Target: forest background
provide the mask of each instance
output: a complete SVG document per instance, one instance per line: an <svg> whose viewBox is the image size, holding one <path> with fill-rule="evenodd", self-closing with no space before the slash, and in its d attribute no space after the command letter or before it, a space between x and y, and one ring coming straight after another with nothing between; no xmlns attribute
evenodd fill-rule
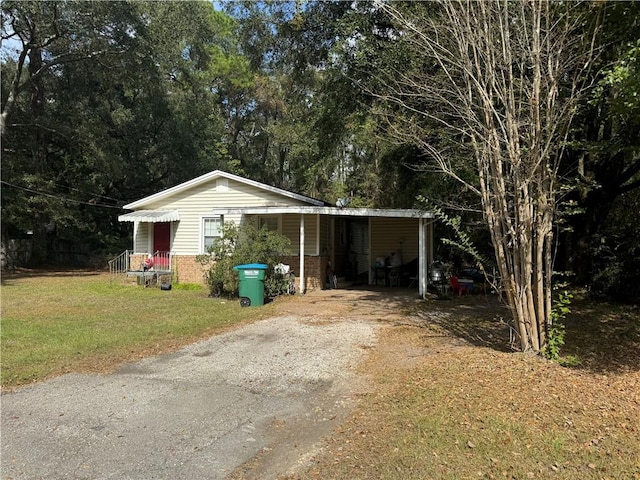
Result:
<svg viewBox="0 0 640 480"><path fill-rule="evenodd" d="M398 62L415 66L421 60L401 42L387 10L372 2L295 1L267 2L132 2L2 1L2 125L2 246L30 241L29 257L12 259L15 265L44 266L58 261L99 266L130 245L130 228L117 222L122 205L217 168L289 190L332 201L347 197L353 206L441 209L448 218L455 218L481 254L490 259L494 253L478 197L439 169L432 151L400 134L407 120L384 104L389 85L379 81L398 69ZM639 2L588 2L575 7L585 30L593 27L594 57L589 69L580 72L584 88L560 154L554 234L554 266L571 284L588 287L592 293L628 302L640 301L640 221L640 53ZM445 125L426 121L421 131L470 186L477 182L472 155ZM440 259L459 264L470 259L443 242L435 253ZM56 254L63 245L86 254L61 259ZM442 222L437 236L455 239L455 233ZM424 78L440 74L424 61ZM428 15L430 3L414 4Z"/></svg>

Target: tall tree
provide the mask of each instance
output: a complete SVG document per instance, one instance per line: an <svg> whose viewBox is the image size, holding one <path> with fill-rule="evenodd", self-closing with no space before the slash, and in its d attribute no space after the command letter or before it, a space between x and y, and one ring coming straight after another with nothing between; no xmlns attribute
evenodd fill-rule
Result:
<svg viewBox="0 0 640 480"><path fill-rule="evenodd" d="M3 59L2 132L3 163L2 178L3 242L10 230L32 231L34 240L34 261L46 260L48 242L55 234L56 225L79 226L82 222L82 214L73 214L88 205L97 192L91 189L83 201L74 201L75 194L68 195L68 186L80 187L86 183L80 178L65 177L60 186L65 165L74 165L77 160L70 156L68 146L74 146L72 131L82 122L83 117L77 118L70 124L68 115L60 116L63 104L54 89L56 84L68 87L63 81L67 70L78 66L93 67L104 61L109 61L130 49L136 42L133 32L139 30L140 24L129 4L123 2L113 7L105 3L67 2L9 2L2 2L2 26L3 48L16 49Z"/></svg>
<svg viewBox="0 0 640 480"><path fill-rule="evenodd" d="M239 23L238 35L255 76L255 85L244 90L243 109L235 108L234 125L233 143L229 150L239 158L247 173L266 182L312 195L325 196L332 193L332 179L350 133L343 127L349 123L348 112L342 111L331 88L334 78L329 74L331 49L336 40L337 19L350 8L348 4L340 2L306 2L293 1L247 1L225 2L226 9Z"/></svg>
<svg viewBox="0 0 640 480"><path fill-rule="evenodd" d="M41 258L48 258L46 240L58 236L96 240L97 248L107 248L118 232L117 207L128 201L183 181L213 168L227 166L222 141L225 122L218 106L218 94L212 86L216 76L225 76L223 64L235 51L230 19L205 2L33 2L2 2L3 34L17 50L2 59L3 89L2 106L6 121L2 144L3 154L2 182L3 242L8 236L31 230Z"/></svg>

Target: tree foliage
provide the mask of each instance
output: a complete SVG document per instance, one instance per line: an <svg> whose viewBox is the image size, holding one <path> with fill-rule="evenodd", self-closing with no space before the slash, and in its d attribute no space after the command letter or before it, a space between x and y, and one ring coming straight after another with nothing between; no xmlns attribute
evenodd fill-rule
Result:
<svg viewBox="0 0 640 480"><path fill-rule="evenodd" d="M616 211L617 206L625 204L619 201L621 196L636 196L640 182L640 138L637 133L640 127L639 45L637 32L639 27L640 7L637 3L609 2L602 9L602 28L598 40L598 53L594 67L586 75L592 87L589 94L579 106L576 120L572 126L569 147L563 160L562 173L568 186L564 199L566 209L570 214L564 219L563 248L566 254L560 261L564 270L574 270L577 284L593 286L613 294L617 289L604 286L597 278L607 270L606 277L612 273L602 262L602 248L606 245L610 252L617 251L613 259L607 254L608 261L630 263L634 257L632 252L640 246L630 238L622 242L609 228L609 217L628 217L628 212ZM615 282L623 281L624 276L620 275Z"/></svg>
<svg viewBox="0 0 640 480"><path fill-rule="evenodd" d="M236 53L230 18L201 2L162 3L128 2L2 2L3 37L6 55L2 64L3 165L2 174L3 241L33 232L35 247L33 263L47 260L50 240L57 235L90 241L93 249L118 249L122 232L116 220L121 204L181 182L214 168L227 168L229 161L221 144L225 121L218 108L219 101L211 89L221 63L229 63Z"/></svg>

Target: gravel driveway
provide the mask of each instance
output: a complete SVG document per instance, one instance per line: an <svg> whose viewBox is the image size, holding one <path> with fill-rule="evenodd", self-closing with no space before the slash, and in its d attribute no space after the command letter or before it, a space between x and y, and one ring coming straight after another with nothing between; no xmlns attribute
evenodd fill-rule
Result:
<svg viewBox="0 0 640 480"><path fill-rule="evenodd" d="M254 323L191 345L176 352L125 365L115 373L107 375L66 375L47 382L2 395L2 479L222 479L242 471L244 465L252 464L261 479L275 478L302 466L351 409L355 392L365 387L352 370L367 348L375 345L379 319L398 313L394 301L382 301L381 293L336 291L313 293L284 303L276 317Z"/></svg>

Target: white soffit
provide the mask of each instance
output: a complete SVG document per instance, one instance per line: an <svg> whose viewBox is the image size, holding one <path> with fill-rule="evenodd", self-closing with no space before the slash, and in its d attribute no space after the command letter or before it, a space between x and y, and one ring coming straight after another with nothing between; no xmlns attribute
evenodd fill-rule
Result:
<svg viewBox="0 0 640 480"><path fill-rule="evenodd" d="M258 215L279 214L313 214L337 216L370 217L405 218L434 218L434 213L415 209L387 209L365 208L349 208L305 206L265 206L261 207L244 207L222 208L213 208L211 212L215 215L236 214Z"/></svg>

